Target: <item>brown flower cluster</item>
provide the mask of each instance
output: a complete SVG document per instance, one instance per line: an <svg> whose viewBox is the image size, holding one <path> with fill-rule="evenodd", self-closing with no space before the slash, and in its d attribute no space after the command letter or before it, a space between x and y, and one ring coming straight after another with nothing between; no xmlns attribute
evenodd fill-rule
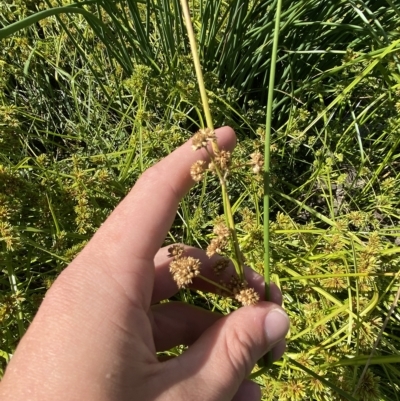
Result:
<svg viewBox="0 0 400 401"><path fill-rule="evenodd" d="M195 182L199 182L204 178L204 174L207 169L206 168L206 162L202 160L198 160L191 166L190 173L192 178Z"/></svg>
<svg viewBox="0 0 400 401"><path fill-rule="evenodd" d="M199 260L192 257L183 256L184 251L184 247L181 245L173 245L168 249L169 253L168 256L173 258L170 264L170 271L174 280L177 284L179 288L184 288L192 283L193 278L194 278L200 274L200 268L201 264Z"/></svg>
<svg viewBox="0 0 400 401"><path fill-rule="evenodd" d="M261 173L263 166L264 163L262 154L259 152L257 151L253 153L249 156L251 157L250 164L254 173L257 174Z"/></svg>
<svg viewBox="0 0 400 401"><path fill-rule="evenodd" d="M206 129L201 129L193 136L192 141L192 148L193 150L197 150L206 147L208 142L216 140L215 131L209 128L204 128Z"/></svg>
<svg viewBox="0 0 400 401"><path fill-rule="evenodd" d="M221 150L219 152L215 154L213 161L209 164L209 170L213 172L215 172L217 167L219 169L221 173L225 174L228 172L231 165L231 154L229 151Z"/></svg>
<svg viewBox="0 0 400 401"><path fill-rule="evenodd" d="M219 223L214 227L213 231L214 233L217 237L213 238L207 248L206 252L208 257L212 257L215 253L222 253L227 246L230 233L228 226L227 228L223 223Z"/></svg>
<svg viewBox="0 0 400 401"><path fill-rule="evenodd" d="M235 295L235 299L239 302L244 306L248 306L257 304L259 301L259 296L254 289L254 288L249 287L241 290L236 294Z"/></svg>
<svg viewBox="0 0 400 401"><path fill-rule="evenodd" d="M178 244L175 244L168 248L168 257L176 259L178 259L182 257L184 252L184 248L182 245Z"/></svg>
<svg viewBox="0 0 400 401"><path fill-rule="evenodd" d="M224 270L225 271L229 264L229 259L225 258L222 258L215 262L215 263L213 266L213 270L214 272L217 276L221 274Z"/></svg>
<svg viewBox="0 0 400 401"><path fill-rule="evenodd" d="M229 172L231 164L231 152L224 150L214 150L215 154L210 158L212 159L207 168L206 166L206 162L201 160L196 161L191 167L190 172L191 176L195 182L201 181L204 177L204 173L208 170L215 174L218 172L225 177ZM201 129L193 136L192 141L192 149L197 150L206 147L209 142L215 142L216 140L215 132L209 128L204 128L206 129Z"/></svg>
<svg viewBox="0 0 400 401"><path fill-rule="evenodd" d="M241 281L237 276L233 276L230 281L228 285L228 289L232 291L234 298L244 306L254 305L258 303L260 298L258 293L256 292L254 288L249 287L247 281Z"/></svg>

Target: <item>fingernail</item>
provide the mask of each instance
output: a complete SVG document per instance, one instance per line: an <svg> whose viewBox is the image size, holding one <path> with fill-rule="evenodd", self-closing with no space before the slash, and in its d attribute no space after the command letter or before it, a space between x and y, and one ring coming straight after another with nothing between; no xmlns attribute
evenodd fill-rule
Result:
<svg viewBox="0 0 400 401"><path fill-rule="evenodd" d="M284 338L288 331L290 323L287 314L283 310L279 309L274 309L269 312L265 319L265 332L267 337L269 349L275 344Z"/></svg>

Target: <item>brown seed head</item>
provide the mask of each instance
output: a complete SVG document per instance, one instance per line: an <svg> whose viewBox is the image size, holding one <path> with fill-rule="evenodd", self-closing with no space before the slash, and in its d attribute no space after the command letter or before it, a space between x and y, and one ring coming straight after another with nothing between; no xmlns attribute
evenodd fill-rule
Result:
<svg viewBox="0 0 400 401"><path fill-rule="evenodd" d="M199 130L206 136L206 137L208 141L212 141L216 140L215 131L207 127L208 128L202 129Z"/></svg>
<svg viewBox="0 0 400 401"><path fill-rule="evenodd" d="M173 260L170 264L170 271L172 275L174 280L177 284L179 288L184 288L188 285L192 283L193 278L194 278L200 274L200 266L201 264L199 260L192 257L183 257Z"/></svg>
<svg viewBox="0 0 400 401"><path fill-rule="evenodd" d="M246 306L253 305L257 304L259 301L259 296L254 289L255 288L248 288L244 289L241 289L239 293L235 294L235 299L243 305L241 306Z"/></svg>
<svg viewBox="0 0 400 401"><path fill-rule="evenodd" d="M215 132L209 128L204 128L206 129L201 129L193 136L192 141L192 148L193 150L197 150L207 146L208 141L213 141L216 139L215 134Z"/></svg>
<svg viewBox="0 0 400 401"><path fill-rule="evenodd" d="M257 292L253 288L249 287L247 281L243 281L237 276L232 276L227 288L232 291L234 298L244 306L252 305L256 304L259 300L259 296Z"/></svg>
<svg viewBox="0 0 400 401"><path fill-rule="evenodd" d="M206 136L199 131L193 136L192 141L192 149L195 150L202 149L200 148L206 147L207 143Z"/></svg>
<svg viewBox="0 0 400 401"><path fill-rule="evenodd" d="M221 150L214 157L214 164L216 164L221 171L221 172L225 172L228 171L231 164L231 154L229 151Z"/></svg>
<svg viewBox="0 0 400 401"><path fill-rule="evenodd" d="M225 258L220 258L213 266L213 270L214 272L217 276L221 274L221 272L225 271L229 264L229 259Z"/></svg>
<svg viewBox="0 0 400 401"><path fill-rule="evenodd" d="M217 253L219 254L223 252L227 245L227 241L226 238L217 237L217 238L212 239L210 243L207 248L206 253L208 257L212 257L213 255Z"/></svg>
<svg viewBox="0 0 400 401"><path fill-rule="evenodd" d="M206 170L206 162L202 160L198 160L191 166L190 171L191 176L194 181L197 182L201 181L204 177L204 174Z"/></svg>
<svg viewBox="0 0 400 401"><path fill-rule="evenodd" d="M232 276L229 283L228 282L227 288L231 290L235 296L237 294L242 290L245 289L249 286L248 285L247 281L241 281L239 277L235 275L233 276Z"/></svg>
<svg viewBox="0 0 400 401"><path fill-rule="evenodd" d="M168 257L175 258L173 259L178 259L182 256L184 252L184 248L182 245L178 244L175 244L168 248Z"/></svg>
<svg viewBox="0 0 400 401"><path fill-rule="evenodd" d="M214 234L215 234L220 238L225 238L229 237L230 233L229 228L224 225L226 224L220 223L219 223L215 225L213 229Z"/></svg>
<svg viewBox="0 0 400 401"><path fill-rule="evenodd" d="M255 174L259 174L262 170L263 165L264 163L262 154L260 152L256 151L250 155L251 159L250 164L252 167L252 169Z"/></svg>

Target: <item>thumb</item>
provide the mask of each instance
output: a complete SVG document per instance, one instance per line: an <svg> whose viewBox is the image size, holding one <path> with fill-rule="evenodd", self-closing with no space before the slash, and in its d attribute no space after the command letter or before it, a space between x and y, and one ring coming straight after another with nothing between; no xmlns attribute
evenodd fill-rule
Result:
<svg viewBox="0 0 400 401"><path fill-rule="evenodd" d="M204 383L201 399L205 401L214 401L231 400L258 360L262 357L277 344L281 344L289 328L289 319L281 307L269 302L261 302L257 305L241 308L229 315L219 320L204 333L179 359L179 367L183 380L189 387L198 387L200 383Z"/></svg>

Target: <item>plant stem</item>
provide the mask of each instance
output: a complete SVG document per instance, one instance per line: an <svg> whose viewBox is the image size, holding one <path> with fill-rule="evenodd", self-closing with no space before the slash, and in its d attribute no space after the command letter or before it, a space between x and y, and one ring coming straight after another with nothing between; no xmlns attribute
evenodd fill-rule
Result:
<svg viewBox="0 0 400 401"><path fill-rule="evenodd" d="M280 21L282 5L282 0L278 0L277 4L272 52L271 59L271 67L269 80L268 97L266 120L265 143L264 180L264 269L265 291L265 299L267 302L270 298L270 255L269 244L270 240L269 219L270 197L270 144L272 120L272 115L274 95L274 90L276 66L278 46L279 37Z"/></svg>
<svg viewBox="0 0 400 401"><path fill-rule="evenodd" d="M242 261L242 255L240 250L232 212L230 203L227 191L225 180L224 179L221 183L223 198L224 207L226 218L227 225L230 231L231 237L232 248L235 254L235 258L232 260L237 274L242 281L244 280L244 267Z"/></svg>
<svg viewBox="0 0 400 401"><path fill-rule="evenodd" d="M270 251L269 247L270 239L270 228L269 226L270 212L270 144L272 121L272 115L274 95L275 76L279 35L282 0L278 0L277 4L272 52L271 57L271 67L269 80L266 121L266 126L264 142L265 147L264 154L264 224L264 271L265 293L265 300L269 302L270 296ZM265 370L266 370L272 366L272 355L269 351L264 358L257 362L262 369L256 373L257 376L263 374Z"/></svg>
<svg viewBox="0 0 400 401"><path fill-rule="evenodd" d="M240 249L235 226L233 218L233 215L229 198L225 179L217 164L214 162L213 155L206 149L206 150L214 164L217 175L220 180L223 201L223 205L225 217L226 224L229 229L230 233L231 247L234 252L235 256L232 260L237 274L240 279L244 281L244 268Z"/></svg>
<svg viewBox="0 0 400 401"><path fill-rule="evenodd" d="M7 255L6 258L7 271L11 289L15 297L16 311L16 317L18 328L18 332L21 339L25 332L24 322L23 324L24 318L20 302L18 298L18 289L16 276L12 265L12 261L10 255L10 253L6 254L6 247L3 242L3 250L5 255Z"/></svg>
<svg viewBox="0 0 400 401"><path fill-rule="evenodd" d="M202 104L204 111L208 128L214 129L211 113L209 108L209 104L204 82L197 46L196 40L190 16L189 6L188 5L187 0L181 0L181 3L188 33L190 44L191 49L193 57L196 74L197 78L202 101Z"/></svg>
<svg viewBox="0 0 400 401"><path fill-rule="evenodd" d="M213 123L203 77L199 55L198 53L196 40L190 16L190 13L187 0L181 0L182 7L188 33L197 79L201 96L203 108L208 128L214 129ZM244 268L238 241L230 203L226 185L226 181L218 167L214 161L213 156L208 152L213 163L216 169L217 174L220 180L223 200L224 212L226 219L227 225L230 231L232 248L235 255L233 262L236 272L242 281L244 278ZM216 141L212 141L212 146L214 154L218 154L220 152Z"/></svg>

